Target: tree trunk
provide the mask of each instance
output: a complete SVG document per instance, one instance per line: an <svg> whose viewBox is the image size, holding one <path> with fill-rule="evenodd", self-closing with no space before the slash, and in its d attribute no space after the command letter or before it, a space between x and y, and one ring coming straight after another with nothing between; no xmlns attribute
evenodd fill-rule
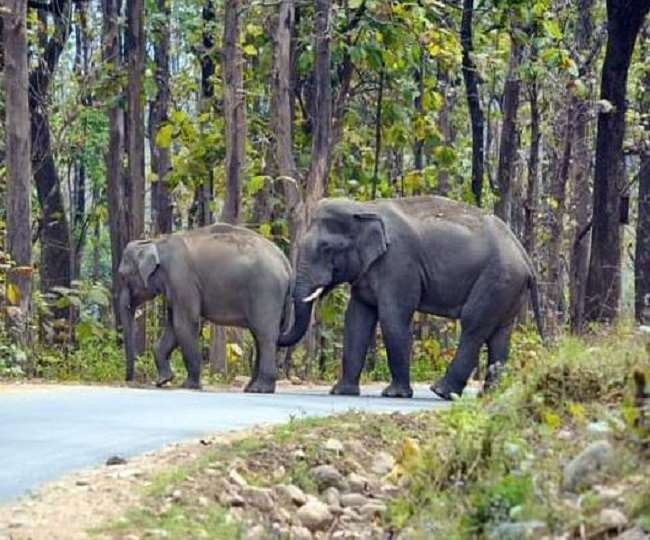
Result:
<svg viewBox="0 0 650 540"><path fill-rule="evenodd" d="M424 79L425 79L425 58L426 53L423 47L419 47L419 66L415 69L414 76L415 82L418 92L413 104L415 118L420 118L424 115L423 105L423 101L425 89ZM424 140L416 137L413 148L414 160L414 169L420 171L424 169Z"/></svg>
<svg viewBox="0 0 650 540"><path fill-rule="evenodd" d="M477 70L472 58L472 24L474 0L464 0L461 28L462 62L462 70L465 83L468 106L470 113L472 132L472 190L477 205L481 207L484 169L484 138L483 115L480 105Z"/></svg>
<svg viewBox="0 0 650 540"><path fill-rule="evenodd" d="M128 227L126 190L123 175L122 165L124 154L124 111L119 104L121 100L116 99L108 111L109 129L109 139L106 157L107 194L108 202L109 230L111 239L112 285L113 310L116 329L123 325L120 319L118 277L118 269L123 251L128 241ZM111 66L111 71L116 79L121 70L123 65L121 50L119 26L119 21L121 6L121 0L102 0L103 20L103 62ZM122 88L114 90L117 93L122 93Z"/></svg>
<svg viewBox="0 0 650 540"><path fill-rule="evenodd" d="M245 160L246 122L245 111L245 95L243 83L243 61L242 52L239 46L240 30L240 18L241 5L240 0L225 0L225 11L223 49L225 135L226 153L225 163L226 173L225 177L226 189L221 220L232 223L238 223L240 219L241 187L241 177L243 172Z"/></svg>
<svg viewBox="0 0 650 540"><path fill-rule="evenodd" d="M650 6L650 0L638 0L634 2L623 0L607 0L608 24L608 37L601 81L601 99L611 103L612 109L599 112L598 121L595 166L592 240L585 306L585 318L589 321L611 321L617 317L621 292L621 271L620 199L624 176L623 143L625 128L626 90L628 71L637 35Z"/></svg>
<svg viewBox="0 0 650 540"><path fill-rule="evenodd" d="M569 282L570 304L570 327L572 332L582 332L584 325L584 308L589 259L589 228L591 192L590 180L591 176L591 141L588 140L590 119L588 98L577 98L575 112L575 147L573 163L573 187L570 207L575 220L575 225L570 254L570 271ZM576 46L582 55L588 54L592 46L593 27L591 17L594 0L580 0L578 7L578 22L576 30ZM589 61L584 67L581 74L584 80L591 80L591 65Z"/></svg>
<svg viewBox="0 0 650 540"><path fill-rule="evenodd" d="M525 208L525 224L524 243L526 250L532 259L535 260L536 250L536 224L538 208L539 190L539 171L540 149L541 132L540 125L540 115L538 99L538 84L535 78L530 84L529 93L530 115L531 119L530 136L531 140L528 163L528 177L527 194Z"/></svg>
<svg viewBox="0 0 650 540"><path fill-rule="evenodd" d="M650 52L650 29L646 28L643 41L644 46L642 51L641 58L645 63L641 94L639 101L646 135L646 140L642 143L640 159L638 205L638 218L636 232L635 264L634 268L635 278L635 318L641 324L650 325L650 187Z"/></svg>
<svg viewBox="0 0 650 540"><path fill-rule="evenodd" d="M379 164L381 152L382 132L381 128L382 118L382 106L384 87L385 74L383 66L379 76L377 95L375 121L375 132L374 165L374 169L372 181L372 199L376 199L377 186L379 178Z"/></svg>
<svg viewBox="0 0 650 540"><path fill-rule="evenodd" d="M126 4L126 17L127 21L125 41L125 48L127 60L128 82L126 92L127 110L126 123L127 129L126 140L128 164L127 169L127 176L125 184L128 204L128 240L141 239L144 235L145 171L144 144L144 128L143 83L145 67L144 18L144 0L129 0ZM146 334L146 317L143 310L143 315L135 321L135 331L134 344L137 354L141 354L145 350Z"/></svg>
<svg viewBox="0 0 650 540"><path fill-rule="evenodd" d="M512 33L511 38L511 50L509 67L503 95L503 118L499 151L499 158L497 174L497 183L499 191L499 198L495 205L495 214L501 218L504 222L510 224L512 207L512 182L514 175L517 146L517 118L519 102L520 82L518 70L521 62L523 46Z"/></svg>
<svg viewBox="0 0 650 540"><path fill-rule="evenodd" d="M32 264L31 200L31 179L28 90L28 56L26 30L27 0L12 0L7 3L8 13L3 16L2 33L3 50L7 51L7 61L4 67L5 104L6 108L7 196L6 218L7 238L7 251L16 265L7 273L6 288L8 327L9 333L16 343L26 353L30 345L29 316L31 300Z"/></svg>
<svg viewBox="0 0 650 540"><path fill-rule="evenodd" d="M156 181L152 185L152 207L154 214L152 221L156 234L164 234L172 232L172 205L167 181L167 177L172 167L169 147L161 147L156 144L156 135L161 125L168 121L170 97L170 88L169 84L170 74L169 66L170 34L170 9L168 0L157 0L157 7L161 16L157 24L156 33L157 38L154 44L154 55L156 67L155 75L157 94L150 111L150 134L151 162L152 170L156 177Z"/></svg>
<svg viewBox="0 0 650 540"><path fill-rule="evenodd" d="M56 9L52 10L54 25L50 32L48 29L46 12L39 12L39 42L42 47L41 61L30 75L29 92L29 101L31 125L31 152L32 166L41 212L40 234L41 246L41 288L46 293L56 286L69 288L71 280L72 248L67 216L62 194L59 176L52 151L49 119L47 108L49 101L50 85L60 57L71 30L71 1L57 2ZM55 308L51 310L56 318L67 318L70 311L66 308Z"/></svg>
<svg viewBox="0 0 650 540"><path fill-rule="evenodd" d="M453 106L453 101L450 90L453 84L446 69L439 67L438 78L440 89L443 99L442 107L439 114L439 124L445 146L452 146L455 141L455 132L451 117ZM442 196L448 196L450 187L449 178L449 171L446 167L438 171L438 184L437 193ZM422 90L424 86L422 83Z"/></svg>

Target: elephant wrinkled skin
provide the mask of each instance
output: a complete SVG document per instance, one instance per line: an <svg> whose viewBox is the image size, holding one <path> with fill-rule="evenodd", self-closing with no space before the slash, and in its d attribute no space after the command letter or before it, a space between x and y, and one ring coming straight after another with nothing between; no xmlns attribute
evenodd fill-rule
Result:
<svg viewBox="0 0 650 540"><path fill-rule="evenodd" d="M414 197L363 203L342 199L325 199L318 204L307 232L300 242L294 289L294 323L291 329L279 338L279 346L289 346L300 340L306 331L315 299L343 282L351 283L351 297L346 311L342 376L332 390L333 394L358 394L360 377L369 343L379 321L387 351L392 381L382 394L391 397L412 397L409 367L411 348L411 321L415 311L461 320L462 331L457 352L446 373L431 389L442 398L450 399L453 393L460 395L477 363L480 349L485 342L488 348L488 385L494 382L495 369L506 360L513 322L529 289L539 332L541 327L536 277L528 255L507 226L497 216L481 214L480 209L441 197Z"/></svg>
<svg viewBox="0 0 650 540"><path fill-rule="evenodd" d="M119 298L120 316L124 328L127 363L126 380L133 380L135 355L133 319L136 307L160 294L167 298L168 322L155 348L155 358L158 371L157 385L162 386L174 378L168 357L177 346L181 349L187 371L186 388L200 388L201 355L198 340L202 317L216 324L250 328L256 343L256 357L253 376L245 391L254 392L274 392L276 376L276 344L288 303L291 269L288 260L275 245L258 234L245 228L224 224L216 224L188 232L172 234L157 239L132 241L125 248L119 270L120 294Z"/></svg>

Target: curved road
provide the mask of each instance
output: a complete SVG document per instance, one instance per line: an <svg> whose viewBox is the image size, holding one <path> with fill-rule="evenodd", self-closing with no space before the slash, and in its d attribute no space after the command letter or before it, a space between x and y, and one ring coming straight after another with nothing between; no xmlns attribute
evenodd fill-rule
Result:
<svg viewBox="0 0 650 540"><path fill-rule="evenodd" d="M256 425L286 422L293 417L325 415L352 410L372 412L408 412L445 406L445 402L438 400L423 386L417 386L414 399L388 399L379 397L379 390L372 389L372 394L359 397L328 396L324 390L295 392L281 389L274 395L246 394L239 392L196 392L180 390L156 390L101 387L46 386L25 390L4 389L0 385L0 503L8 501L46 482L78 469L102 464L112 455L127 457L157 449L171 442L199 437L210 433L250 428Z"/></svg>

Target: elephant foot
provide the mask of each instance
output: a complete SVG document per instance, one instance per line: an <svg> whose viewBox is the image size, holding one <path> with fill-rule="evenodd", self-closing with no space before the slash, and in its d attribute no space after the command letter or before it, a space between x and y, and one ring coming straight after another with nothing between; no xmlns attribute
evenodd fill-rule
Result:
<svg viewBox="0 0 650 540"><path fill-rule="evenodd" d="M175 374L174 373L170 371L170 372L164 374L160 374L157 379L155 385L160 388L170 382L175 378Z"/></svg>
<svg viewBox="0 0 650 540"><path fill-rule="evenodd" d="M360 395L360 388L358 384L344 383L346 382L339 381L331 388L330 393L332 395L347 395L356 396Z"/></svg>
<svg viewBox="0 0 650 540"><path fill-rule="evenodd" d="M180 386L185 389L200 390L202 389L201 383L197 380L193 380L189 378L188 378L183 382L184 383Z"/></svg>
<svg viewBox="0 0 650 540"><path fill-rule="evenodd" d="M269 380L266 381L259 379L255 380L251 380L244 389L244 392L249 393L275 393L275 381Z"/></svg>
<svg viewBox="0 0 650 540"><path fill-rule="evenodd" d="M413 395L413 391L411 387L393 382L383 390L381 395L384 397L397 398L411 398Z"/></svg>
<svg viewBox="0 0 650 540"><path fill-rule="evenodd" d="M483 393L487 392L495 387L500 377L502 371L504 367L504 364L500 362L497 362L489 366L488 366L483 388Z"/></svg>
<svg viewBox="0 0 650 540"><path fill-rule="evenodd" d="M448 383L447 379L444 376L430 387L431 391L435 394L440 398L446 400L452 400L454 395L458 396L462 395L462 389L457 390Z"/></svg>

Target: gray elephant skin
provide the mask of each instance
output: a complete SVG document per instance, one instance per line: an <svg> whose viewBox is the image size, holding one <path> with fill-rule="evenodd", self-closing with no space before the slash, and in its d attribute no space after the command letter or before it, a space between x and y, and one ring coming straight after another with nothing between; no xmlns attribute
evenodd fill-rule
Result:
<svg viewBox="0 0 650 540"><path fill-rule="evenodd" d="M167 302L167 324L155 347L155 359L158 372L157 386L162 386L174 378L168 357L176 347L180 347L187 370L187 378L183 387L200 388L201 355L198 340L202 317L216 324L250 328L255 340L256 354L253 376L245 390L251 392L274 392L276 376L276 345L285 313L289 307L291 271L289 262L279 248L260 235L245 228L226 224L215 224L200 229L163 236L157 239L132 241L125 248L119 269L119 309L125 335L124 339L127 359L126 380L133 380L135 355L134 342L134 315L136 307L158 295L163 295Z"/></svg>
<svg viewBox="0 0 650 540"><path fill-rule="evenodd" d="M412 338L411 321L415 311L461 320L461 334L457 351L444 376L430 388L444 400L462 392L477 363L482 345L487 343L489 368L486 384L493 384L496 370L507 359L512 323L530 290L538 331L542 328L535 274L529 256L505 223L493 215L484 215L480 209L441 197L426 196L361 203L345 199L325 199L318 204L309 227L299 246L294 292L294 324L279 340L279 346L290 346L299 341L306 331L315 299L345 281L351 285L351 294L345 317L344 346L341 378L332 389L333 394L359 394L359 380L371 338L379 321L387 352L392 381L382 394L389 397L412 397L409 370Z"/></svg>

